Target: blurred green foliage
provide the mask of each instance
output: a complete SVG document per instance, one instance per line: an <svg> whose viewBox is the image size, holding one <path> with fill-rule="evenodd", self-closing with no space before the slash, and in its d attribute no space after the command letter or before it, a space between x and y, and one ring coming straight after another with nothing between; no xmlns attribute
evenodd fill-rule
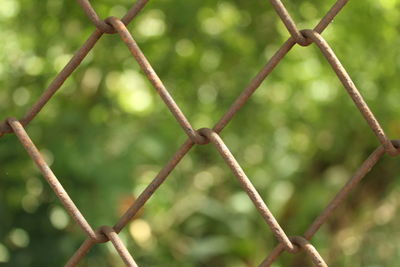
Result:
<svg viewBox="0 0 400 267"><path fill-rule="evenodd" d="M106 35L27 129L57 176L93 227L113 224L169 159L186 137L117 35ZM279 65L222 133L223 138L285 230L290 235L300 235L379 143L376 139L318 49L312 45L306 48L296 46ZM153 0L128 27L172 95L196 128L212 127L258 71L289 35L268 1L193 0L189 1ZM148 203L142 213L120 234L140 266L257 266L277 242L213 146L195 147L184 159ZM75 1L56 1L1 0L0 8L0 118L23 115L95 28ZM68 216L13 134L0 138L0 266L59 266L71 256L86 237ZM337 54L389 136L395 138L400 136L399 82L400 0L366 0L350 2L323 34ZM395 266L400 259L400 236L398 208L400 204L400 168L397 160L386 156L381 161L314 237L312 242L332 266ZM335 1L287 0L286 4L300 28L312 28ZM95 246L80 266L123 266L111 244ZM101 17L121 16L134 1L128 0L91 1ZM291 255L284 253L274 266L310 266L305 254Z"/></svg>

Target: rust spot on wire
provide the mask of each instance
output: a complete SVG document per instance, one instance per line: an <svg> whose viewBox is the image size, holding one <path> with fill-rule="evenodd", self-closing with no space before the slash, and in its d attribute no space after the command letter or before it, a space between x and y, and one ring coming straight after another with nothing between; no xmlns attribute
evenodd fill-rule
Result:
<svg viewBox="0 0 400 267"><path fill-rule="evenodd" d="M375 165L384 154L395 156L400 155L400 140L390 140L387 136L331 47L323 38L321 34L349 0L338 0L316 26L313 30L300 30L285 7L281 0L269 0L287 29L290 36L237 98L224 115L218 121L212 129L206 128L195 130L166 88L126 27L143 8L149 0L138 0L131 8L122 19L112 17L102 20L88 0L77 0L90 20L95 25L96 29L87 40L50 84L37 101L20 120L13 118L7 119L0 123L0 137L8 133L14 133L23 146L70 215L88 237L64 266L76 266L95 244L111 241L121 258L127 266L136 267L137 265L132 256L122 242L118 234L136 215L195 144L200 145L211 143L217 150L233 173L276 238L279 243L259 266L270 266L279 256L284 251L294 253L305 252L316 266L323 267L328 266L316 249L309 241L337 208ZM124 42L138 64L165 104L188 137L184 143L171 158L154 179L130 206L113 227L104 226L94 230L86 220L43 158L25 130L26 126L33 120L66 80L80 64L104 33L118 33L119 37ZM283 59L294 45L308 46L313 43L317 45L327 60L381 144L366 160L306 231L303 236L289 237L267 206L219 134L248 100L266 78Z"/></svg>

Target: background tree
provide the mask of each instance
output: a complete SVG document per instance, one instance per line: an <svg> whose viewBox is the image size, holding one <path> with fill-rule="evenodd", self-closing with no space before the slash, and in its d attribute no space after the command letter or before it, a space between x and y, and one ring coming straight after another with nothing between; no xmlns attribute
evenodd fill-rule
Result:
<svg viewBox="0 0 400 267"><path fill-rule="evenodd" d="M157 173L186 137L117 35L106 35L27 129L66 189L93 226L112 225ZM376 139L318 49L312 45L308 47L295 46L222 133L224 139L287 233L300 235L378 144ZM288 33L268 1L156 0L150 2L128 28L181 108L196 128L213 126L251 79L287 38ZM121 236L142 266L257 266L277 242L272 234L213 147L205 146L194 148ZM0 7L0 118L22 116L95 28L75 1L54 1L2 0ZM83 241L85 235L70 219L13 134L0 138L0 261L3 266L57 266L66 261ZM394 0L350 2L323 34L338 56L390 137L400 138L399 78L399 2ZM400 204L398 159L385 157L314 237L313 243L332 266L392 266L400 260L399 231L397 209ZM335 1L298 0L284 1L300 28L312 28ZM82 262L82 266L118 266L123 265L112 247L99 244ZM101 0L92 3L102 17L123 15L133 2L129 0ZM310 263L303 256L284 254L275 266L305 266Z"/></svg>

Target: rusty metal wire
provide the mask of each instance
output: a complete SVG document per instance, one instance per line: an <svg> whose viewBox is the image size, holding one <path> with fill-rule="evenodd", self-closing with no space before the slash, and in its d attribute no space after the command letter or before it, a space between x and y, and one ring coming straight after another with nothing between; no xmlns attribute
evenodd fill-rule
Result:
<svg viewBox="0 0 400 267"><path fill-rule="evenodd" d="M14 133L37 166L63 205L74 220L86 234L87 238L64 266L76 266L79 262L95 244L111 241L121 258L127 266L138 266L122 242L118 234L132 219L167 178L181 160L190 150L195 145L205 145L211 143L215 147L255 206L278 241L277 245L259 266L270 266L279 256L282 252L297 253L304 251L310 258L314 265L322 267L327 265L317 250L310 242L311 238L328 219L333 212L385 154L396 156L400 154L400 140L390 140L387 136L338 58L321 34L349 0L338 0L316 26L313 30L300 30L281 1L275 0L269 0L291 36L277 51L243 91L213 128L194 129L164 85L126 27L144 7L149 0L138 0L121 20L112 16L102 21L88 0L77 0L88 17L93 23L96 29L63 69L55 78L37 101L20 120L13 118L6 119L0 126L0 137L5 134ZM182 128L188 138L113 227L109 226L102 226L95 230L81 213L41 155L24 128L38 115L41 110L60 88L67 78L73 73L104 33L117 34L126 45L144 73L170 111ZM331 66L358 109L381 144L366 160L306 231L303 236L288 236L278 222L222 139L219 134L236 114L245 104L260 85L288 53L294 45L308 46L315 43Z"/></svg>

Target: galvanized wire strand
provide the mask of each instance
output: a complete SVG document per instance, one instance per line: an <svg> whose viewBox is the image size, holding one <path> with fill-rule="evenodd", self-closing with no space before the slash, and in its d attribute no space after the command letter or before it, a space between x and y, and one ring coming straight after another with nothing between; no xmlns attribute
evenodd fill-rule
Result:
<svg viewBox="0 0 400 267"><path fill-rule="evenodd" d="M315 248L308 240L301 236L297 236L289 238L292 242L300 247L308 254L315 266L320 267L328 267L328 266L317 250Z"/></svg>
<svg viewBox="0 0 400 267"><path fill-rule="evenodd" d="M126 265L126 266L131 267L138 267L138 266L129 252L121 240L116 232L112 227L108 226L104 226L102 227L101 228L102 232L107 236L112 243L116 249L118 253Z"/></svg>
<svg viewBox="0 0 400 267"><path fill-rule="evenodd" d="M379 146L364 162L361 166L353 176L339 192L332 200L322 212L314 221L305 233L304 237L309 240L318 230L322 224L326 222L328 218L332 215L334 211L345 199L350 193L359 183L375 165L385 153L383 146ZM285 249L280 243L260 265L262 267L272 266L271 265L283 251Z"/></svg>
<svg viewBox="0 0 400 267"><path fill-rule="evenodd" d="M151 65L122 21L115 17L111 17L106 20L115 28L115 29L134 57L150 82L155 88L162 99L188 136L197 144L205 144L205 139L196 132L174 100L167 90L162 82Z"/></svg>
<svg viewBox="0 0 400 267"><path fill-rule="evenodd" d="M37 115L47 103L53 96L61 87L65 81L77 68L92 49L103 34L102 30L96 29L90 36L84 44L76 51L74 55L62 70L57 75L39 98L31 108L27 112L24 117L19 120L23 126L28 125ZM137 1L126 14L122 19L125 24L129 24L144 7L149 0L137 0ZM12 128L8 125L7 121L3 121L0 125L0 137L7 133L12 133Z"/></svg>
<svg viewBox="0 0 400 267"><path fill-rule="evenodd" d="M302 46L307 46L311 44L305 35L300 31L284 5L281 0L269 0L284 24L295 42ZM334 18L341 10L349 0L338 0L326 14L317 25L314 29L317 33L322 33L327 26L331 23Z"/></svg>
<svg viewBox="0 0 400 267"><path fill-rule="evenodd" d="M234 102L229 108L228 110L213 128L214 131L218 133L225 127L234 116L247 102L254 92L258 89L261 84L275 68L292 48L296 43L295 39L291 36L278 50L268 61L258 74L254 77L250 84L248 85ZM335 3L327 13L320 21L313 30L322 33L333 19L342 9L348 0L340 0Z"/></svg>
<svg viewBox="0 0 400 267"><path fill-rule="evenodd" d="M112 17L102 20L88 0L77 0L89 19L95 25L96 29L83 45L75 54L22 119L19 120L12 118L0 123L0 137L6 133L14 133L37 166L63 205L75 221L88 237L68 261L65 266L69 267L76 266L95 244L111 241L122 259L127 266L138 266L118 235L146 203L195 144L202 145L210 143L215 146L217 150L231 170L267 224L279 243L259 266L270 266L284 250L294 254L304 250L316 266L327 266L325 262L314 246L309 243L311 239L337 208L375 165L385 153L394 156L400 155L400 140L390 141L337 57L327 42L320 35L349 0L338 0L320 21L313 30L299 30L296 24L283 4L280 0L270 0L272 4L291 36L278 50L242 92L212 129L204 128L196 131L165 87L162 82L126 27L148 2L148 0L138 0L128 11L122 19ZM156 176L121 217L114 226L103 226L94 231L74 203L50 168L46 163L24 128L33 120L71 74L75 71L103 34L104 33L117 33L125 44L149 80L184 131L188 138ZM219 134L240 109L246 104L251 96L296 43L305 46L315 43L319 48L340 80L381 144L364 162L354 175L343 187L310 226L303 236L288 237L257 191Z"/></svg>
<svg viewBox="0 0 400 267"><path fill-rule="evenodd" d="M97 13L92 6L89 1L90 0L77 0L80 5L85 12L87 16L95 25L98 29L99 30L104 33L115 33L115 31L113 27L107 24L107 23L100 19Z"/></svg>
<svg viewBox="0 0 400 267"><path fill-rule="evenodd" d="M81 63L97 42L102 35L101 31L95 30L90 36L84 44L74 55L62 70L57 75L53 80L48 87L35 103L28 111L25 115L20 121L24 127L25 126L28 125L36 116L53 96L66 80ZM6 133L11 133L12 129L5 120L4 122L0 124L0 136Z"/></svg>
<svg viewBox="0 0 400 267"><path fill-rule="evenodd" d="M82 244L68 260L64 266L65 267L74 267L78 265L81 260L85 257L90 250L95 244L95 243L92 239L88 238Z"/></svg>
<svg viewBox="0 0 400 267"><path fill-rule="evenodd" d="M314 28L315 31L321 34L326 28L333 20L336 16L344 7L348 2L350 0L339 0L335 2L335 3L331 8L326 14Z"/></svg>
<svg viewBox="0 0 400 267"><path fill-rule="evenodd" d="M125 25L128 25L139 13L145 6L149 1L150 0L137 0L136 2L128 11L123 17L121 20L122 20Z"/></svg>
<svg viewBox="0 0 400 267"><path fill-rule="evenodd" d="M137 213L140 209L166 179L172 171L193 146L194 144L189 138L173 156L164 167L153 180L139 196L135 201L118 221L113 228L119 233L127 224Z"/></svg>
<svg viewBox="0 0 400 267"><path fill-rule="evenodd" d="M253 202L255 206L266 222L277 239L285 246L286 250L291 252L295 252L296 248L289 239L259 194L233 155L218 134L210 129L205 128L200 130L200 133L207 137L215 146L217 150L238 180L243 189L248 195Z"/></svg>
<svg viewBox="0 0 400 267"><path fill-rule="evenodd" d="M392 144L390 140L387 136L372 112L369 108L365 101L347 72L329 45L320 34L315 31L311 30L302 30L303 34L309 38L318 46L347 91L350 96L373 131L381 143L385 148L388 153L393 156L397 155L399 153L396 149Z"/></svg>
<svg viewBox="0 0 400 267"><path fill-rule="evenodd" d="M30 138L27 134L22 125L16 118L11 118L7 120L14 132L29 155L38 167L44 177L49 184L52 188L56 195L60 200L71 216L82 229L92 239L100 242L105 238L101 235L97 235L76 206L54 174Z"/></svg>
<svg viewBox="0 0 400 267"><path fill-rule="evenodd" d="M189 139L188 139L173 156L164 167L153 180L138 197L135 201L121 217L118 221L113 228L114 228L118 234L132 219L167 178L172 171L181 160L189 151L193 147L194 143ZM80 260L84 257L95 243L89 238L84 241L84 242L66 264L65 267L69 267L76 266Z"/></svg>
<svg viewBox="0 0 400 267"><path fill-rule="evenodd" d="M284 24L291 35L297 43L303 46L307 46L308 42L298 29L294 21L290 15L286 8L280 0L270 0L271 3Z"/></svg>

